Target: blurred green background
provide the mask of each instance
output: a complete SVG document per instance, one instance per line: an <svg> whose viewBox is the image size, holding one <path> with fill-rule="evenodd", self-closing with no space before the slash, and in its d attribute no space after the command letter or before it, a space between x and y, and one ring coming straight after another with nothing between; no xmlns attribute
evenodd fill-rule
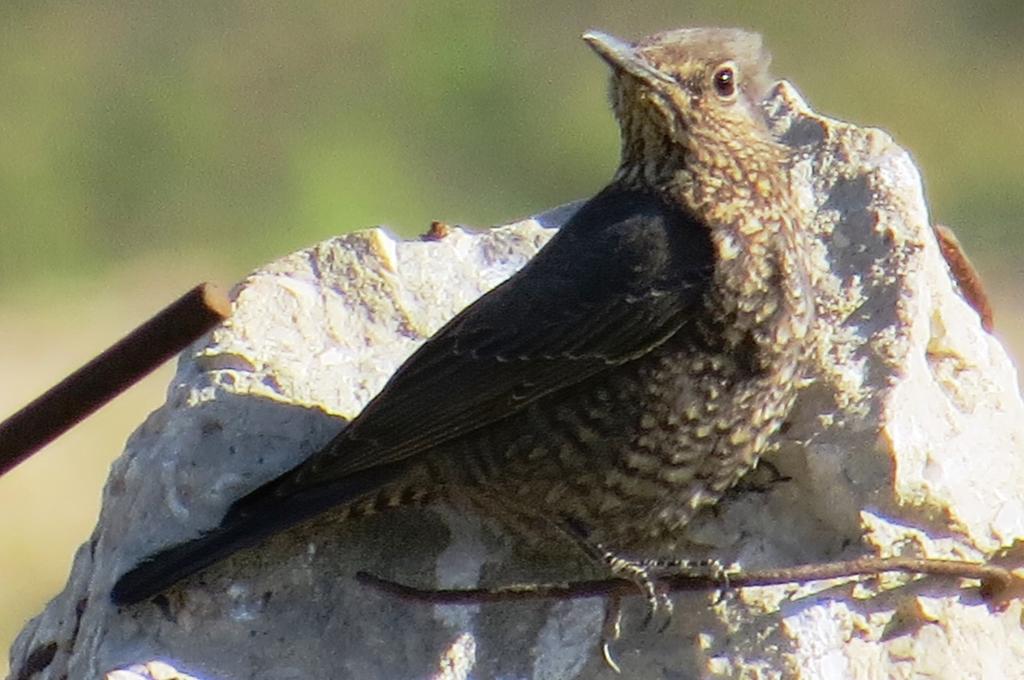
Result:
<svg viewBox="0 0 1024 680"><path fill-rule="evenodd" d="M13 411L201 278L232 282L265 261L340 232L385 222L406 235L423 232L432 218L486 227L596 192L615 169L618 138L605 98L606 70L577 37L593 27L628 37L688 25L734 25L761 31L775 56L775 72L793 81L818 111L889 130L919 161L935 220L954 226L994 292L1002 337L1019 347L1024 157L1024 8L1018 0L993 1L973 6L958 2L768 3L728 2L421 2L167 3L119 0L76 3L7 1L0 4L0 376L0 418ZM73 552L93 527L106 468L130 432L160 401L171 370L167 367L0 482L0 645L6 648L24 622L63 586Z"/></svg>

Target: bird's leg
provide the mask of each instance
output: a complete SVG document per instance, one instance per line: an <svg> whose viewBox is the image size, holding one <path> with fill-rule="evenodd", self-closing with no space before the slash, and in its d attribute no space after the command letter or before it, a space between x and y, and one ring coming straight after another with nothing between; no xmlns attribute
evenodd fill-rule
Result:
<svg viewBox="0 0 1024 680"><path fill-rule="evenodd" d="M648 612L643 624L646 628L658 612L664 612L664 620L657 632L663 632L671 622L673 604L664 588L660 588L658 584L660 580L676 577L682 577L712 581L722 584L723 589L730 588L730 577L740 573L738 565L726 565L715 559L698 560L680 559L653 559L633 560L617 556L605 550L602 557L615 576L629 580L637 584L648 603Z"/></svg>
<svg viewBox="0 0 1024 680"><path fill-rule="evenodd" d="M643 624L646 628L660 610L666 611L666 620L671 620L672 604L665 592L658 589L650 572L651 561L634 559L620 555L590 538L590 532L584 525L570 518L563 517L563 521L555 525L576 543L586 555L594 561L605 565L614 576L634 582L647 601L648 611Z"/></svg>
<svg viewBox="0 0 1024 680"><path fill-rule="evenodd" d="M738 573L737 565L724 565L717 560L659 559L632 560L621 557L599 547L582 542L583 547L590 553L599 549L603 560L617 577L624 578L637 584L648 603L648 610L643 625L647 627L659 611L664 612L665 617L657 632L662 633L672 621L673 604L666 591L658 587L657 581L661 578L683 576L708 579L722 583L724 588L728 588L730 575ZM618 674L622 672L611 651L611 645L619 638L621 631L621 592L612 592L606 600L600 643L602 657L607 665Z"/></svg>
<svg viewBox="0 0 1024 680"><path fill-rule="evenodd" d="M663 612L665 620L659 628L659 632L663 631L670 623L673 610L673 603L665 591L659 588L656 582L656 576L652 571L652 561L646 560L635 560L622 557L608 551L603 551L602 559L615 576L631 581L639 588L647 603L647 611L642 626L647 627L659 612Z"/></svg>
<svg viewBox="0 0 1024 680"><path fill-rule="evenodd" d="M599 559L607 566L616 577L628 580L637 585L647 602L647 613L643 623L644 627L648 626L658 612L664 612L665 619L657 632L663 632L671 621L673 605L666 592L657 586L645 561L633 560L619 556L605 549L598 544L580 540L579 544L587 554ZM605 609L599 647L603 660L615 673L622 673L611 651L611 645L619 639L621 631L621 607L622 593L613 591L605 598Z"/></svg>

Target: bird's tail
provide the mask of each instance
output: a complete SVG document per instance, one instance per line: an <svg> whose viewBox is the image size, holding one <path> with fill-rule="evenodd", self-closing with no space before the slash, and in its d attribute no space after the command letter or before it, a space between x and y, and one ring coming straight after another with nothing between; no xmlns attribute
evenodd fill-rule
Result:
<svg viewBox="0 0 1024 680"><path fill-rule="evenodd" d="M396 506L431 502L431 493L413 491L411 487L389 492L388 487L400 473L399 465L389 469L382 466L350 476L344 484L332 484L309 488L284 496L272 493L287 477L288 473L241 499L229 509L220 525L192 540L170 547L151 555L120 577L111 591L111 599L115 605L130 605L157 595L179 581L212 565L243 549L252 547L269 537L299 524L334 507L345 507L350 515L367 515Z"/></svg>
<svg viewBox="0 0 1024 680"><path fill-rule="evenodd" d="M128 605L142 601L162 592L177 582L214 564L243 549L252 547L274 534L287 529L329 508L332 504L328 503L315 505L292 499L264 512L227 516L220 525L192 540L172 546L151 555L120 577L111 592L111 599L117 605Z"/></svg>
<svg viewBox="0 0 1024 680"><path fill-rule="evenodd" d="M254 545L272 534L277 527L263 518L252 518L216 527L197 538L168 548L149 556L118 579L111 592L111 599L115 605L129 605L145 600L162 592L177 582L223 559L240 550Z"/></svg>

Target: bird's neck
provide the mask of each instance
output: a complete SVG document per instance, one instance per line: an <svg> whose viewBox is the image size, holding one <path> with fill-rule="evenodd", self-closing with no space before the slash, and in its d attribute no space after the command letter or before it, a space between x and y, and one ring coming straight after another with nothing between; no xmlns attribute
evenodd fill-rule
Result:
<svg viewBox="0 0 1024 680"><path fill-rule="evenodd" d="M788 161L783 149L765 144L765 148L750 149L751 154L707 154L702 158L696 152L677 173L668 190L708 226L716 254L714 305L730 316L729 332L737 336L728 340L741 344L751 335L761 347L793 347L780 334L803 337L808 331L813 313L812 300L807 299L809 267L806 228L796 196L784 168Z"/></svg>
<svg viewBox="0 0 1024 680"><path fill-rule="evenodd" d="M687 148L668 138L653 126L638 126L629 130L615 182L625 188L656 192L681 205L708 227L716 253L714 306L731 319L727 325L734 337L725 340L741 345L752 335L759 346L788 345L775 336L779 333L805 334L812 318L812 301L805 299L808 271L805 232L798 203L785 168L790 162L788 150L770 139L750 139L736 140L700 139Z"/></svg>

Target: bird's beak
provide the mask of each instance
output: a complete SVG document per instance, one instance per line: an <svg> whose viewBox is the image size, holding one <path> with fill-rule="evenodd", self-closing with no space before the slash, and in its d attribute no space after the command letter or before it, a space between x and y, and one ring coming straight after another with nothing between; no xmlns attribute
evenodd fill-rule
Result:
<svg viewBox="0 0 1024 680"><path fill-rule="evenodd" d="M673 84L673 80L650 65L634 45L599 31L588 31L581 36L586 43L615 70L627 73L651 85L659 84Z"/></svg>

